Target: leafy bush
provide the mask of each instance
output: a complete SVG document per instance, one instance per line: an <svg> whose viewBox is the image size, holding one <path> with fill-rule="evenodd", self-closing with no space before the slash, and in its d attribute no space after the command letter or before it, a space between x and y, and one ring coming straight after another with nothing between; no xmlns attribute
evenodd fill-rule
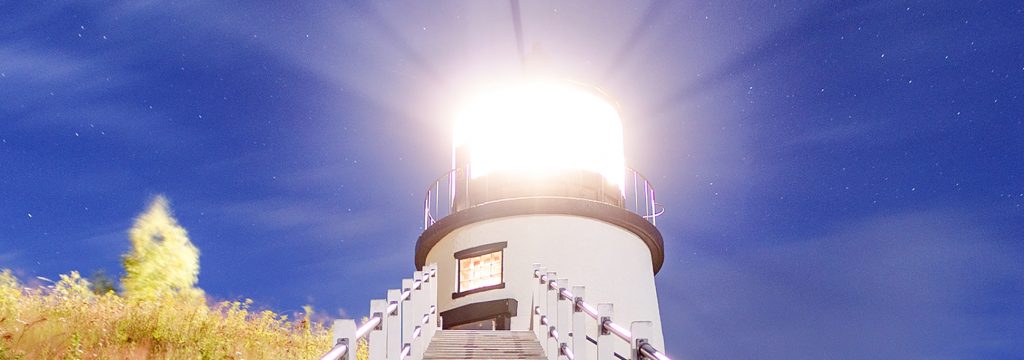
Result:
<svg viewBox="0 0 1024 360"><path fill-rule="evenodd" d="M329 332L322 324L310 321L307 314L296 314L296 321L270 311L253 311L251 300L216 303L211 306L189 294L168 294L146 301L125 298L113 292L97 295L90 290L89 282L76 272L64 275L54 285L30 288L22 287L9 270L0 271L0 359L305 359L316 358L331 347Z"/></svg>
<svg viewBox="0 0 1024 360"><path fill-rule="evenodd" d="M0 360L15 359L310 359L318 357L331 348L330 335L324 325L310 319L312 309L305 306L292 322L288 316L268 311L253 311L251 300L222 302L210 305L196 284L199 270L198 249L191 243L184 228L177 223L165 197L157 195L146 211L138 216L129 232L132 248L123 258L126 276L122 279L123 296L115 292L114 281L101 272L94 274L92 283L74 271L49 286L23 287L8 269L0 271ZM364 341L358 346L360 360L366 360L366 347Z"/></svg>

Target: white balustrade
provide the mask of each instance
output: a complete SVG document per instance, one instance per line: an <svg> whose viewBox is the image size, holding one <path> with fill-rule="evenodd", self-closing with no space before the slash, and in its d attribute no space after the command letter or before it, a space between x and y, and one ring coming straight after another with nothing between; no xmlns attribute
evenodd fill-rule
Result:
<svg viewBox="0 0 1024 360"><path fill-rule="evenodd" d="M611 331L601 324L608 322L610 322L613 314L613 304L603 303L598 305L598 319L597 344L597 360L615 360L614 339Z"/></svg>
<svg viewBox="0 0 1024 360"><path fill-rule="evenodd" d="M387 337L386 333L387 329L387 322L384 320L388 302L382 299L370 300L370 310L371 318L381 319L376 327L371 330L367 338L368 351L370 355L368 360L382 360L386 359L386 355Z"/></svg>
<svg viewBox="0 0 1024 360"><path fill-rule="evenodd" d="M387 349L385 353L386 359L398 359L400 356L402 343L401 332L401 308L400 304L402 291L399 289L390 289L387 293L387 299L389 306L385 321L388 329L386 344Z"/></svg>
<svg viewBox="0 0 1024 360"><path fill-rule="evenodd" d="M585 287L581 286L574 286L571 291L575 296L572 305L572 347L574 354L575 360L588 360L588 347L586 325L587 315L582 308L576 305L585 298Z"/></svg>
<svg viewBox="0 0 1024 360"><path fill-rule="evenodd" d="M557 298L556 289L552 289L552 286L547 286L545 292L546 300L546 304L543 310L547 320L547 327L546 325L547 336L540 341L546 342L546 353L549 360L556 360L558 356L558 345L552 330L554 330L557 322L557 311L555 311L558 300ZM547 279L552 279L548 283L550 284L554 279L557 274L555 272L549 271L547 274Z"/></svg>
<svg viewBox="0 0 1024 360"><path fill-rule="evenodd" d="M412 345L413 333L418 324L416 311L417 305L414 301L418 299L418 295L413 288L415 281L414 279L402 279L402 286L403 294L410 294L404 297L401 303L402 313L402 327L401 331L403 352L406 347L410 347L410 353L406 357L402 357L403 360L407 358L411 360L417 360L412 352ZM413 276L421 276L421 272L417 271Z"/></svg>
<svg viewBox="0 0 1024 360"><path fill-rule="evenodd" d="M569 338L570 330L571 316L570 318L572 304L571 299L567 299L563 294L568 292L568 279L561 278L556 281L560 285L556 291L558 301L554 310L556 316L556 329L559 329L558 348L560 349L558 359L561 360L569 360L568 356L563 349L567 348L570 342Z"/></svg>
<svg viewBox="0 0 1024 360"><path fill-rule="evenodd" d="M584 300L585 288L581 286L570 287L568 279L556 278L556 273L534 263L533 276L539 281L534 295L533 328L536 336L549 360L589 360L590 344L596 345L595 360L614 360L618 358L663 360L670 360L666 355L649 343L654 328L651 321L633 321L627 329L613 321L614 308L612 304L601 303L595 308ZM618 340L629 342L630 354L623 356L615 353L615 346ZM596 322L596 339L590 339L587 334L587 321Z"/></svg>
<svg viewBox="0 0 1024 360"><path fill-rule="evenodd" d="M437 329L437 289L436 284L437 268L436 264L431 264L414 273L413 279L403 279L401 290L395 289L388 290L386 300L376 299L370 301L370 317L366 322L357 328L353 319L339 319L334 322L333 331L333 348L322 356L320 360L354 360L359 339L366 339L369 353L369 360L421 360L424 352Z"/></svg>
<svg viewBox="0 0 1024 360"><path fill-rule="evenodd" d="M538 339L546 339L547 324L543 323L540 314L545 312L546 298L546 283L538 278L538 282L535 289L533 305L533 327L535 335ZM534 270L536 274L546 274L546 268L538 265L540 264L534 264ZM542 349L546 349L546 341L540 341Z"/></svg>
<svg viewBox="0 0 1024 360"><path fill-rule="evenodd" d="M650 321L633 321L628 329L614 322L612 304L599 304L595 307L584 300L585 290L583 286L569 286L569 279L556 279L557 273L534 263L534 277L538 280L533 299L532 322L535 335L549 360L589 360L592 348L595 360L615 360L619 357L631 359L671 360L648 342L654 329ZM370 301L370 319L357 328L351 319L336 320L333 329L333 347L320 360L354 360L359 339L367 339L369 360L421 360L428 345L442 323L437 306L437 265L431 264L414 273L413 279L403 279L401 290L395 289L388 290L386 300L376 299ZM630 353L628 357L614 353L617 341L629 342ZM596 340L587 336L587 322L597 324Z"/></svg>

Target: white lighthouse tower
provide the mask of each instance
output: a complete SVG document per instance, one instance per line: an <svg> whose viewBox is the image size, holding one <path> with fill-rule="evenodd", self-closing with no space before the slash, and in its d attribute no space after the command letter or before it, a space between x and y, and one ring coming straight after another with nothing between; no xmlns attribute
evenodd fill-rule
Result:
<svg viewBox="0 0 1024 360"><path fill-rule="evenodd" d="M663 239L654 222L660 207L655 203L653 187L640 175L624 165L622 123L614 102L595 88L572 83L531 81L505 85L477 94L456 117L453 146L453 169L429 188L425 206L425 229L416 243L415 260L417 268L437 263L437 307L445 329L529 330L534 325L535 264L542 264L573 285L586 285L586 300L591 303L614 303L616 321L651 321L653 326L650 343L664 349L654 277L664 262Z"/></svg>

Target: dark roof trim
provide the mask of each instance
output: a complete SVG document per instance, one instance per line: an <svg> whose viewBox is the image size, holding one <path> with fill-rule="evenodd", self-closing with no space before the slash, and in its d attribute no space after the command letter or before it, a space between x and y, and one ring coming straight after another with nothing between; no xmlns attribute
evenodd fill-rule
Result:
<svg viewBox="0 0 1024 360"><path fill-rule="evenodd" d="M571 215L592 218L618 226L637 235L650 249L654 273L659 272L664 262L664 245L661 233L655 226L638 215L619 207L595 201L572 198L546 197L501 200L472 207L455 213L441 219L426 229L417 240L415 254L415 266L419 268L424 266L427 254L440 240L456 229L477 222L504 217L539 214L556 215Z"/></svg>
<svg viewBox="0 0 1024 360"><path fill-rule="evenodd" d="M503 249L507 247L507 242L498 242L478 246L458 251L454 253L454 258L460 260L474 257L495 252Z"/></svg>

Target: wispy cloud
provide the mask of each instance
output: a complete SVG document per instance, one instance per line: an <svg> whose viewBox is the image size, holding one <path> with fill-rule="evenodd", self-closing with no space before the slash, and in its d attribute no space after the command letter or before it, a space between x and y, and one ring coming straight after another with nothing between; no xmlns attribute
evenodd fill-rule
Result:
<svg viewBox="0 0 1024 360"><path fill-rule="evenodd" d="M314 238L337 240L342 239L361 239L373 234L387 231L388 218L381 216L381 209L361 209L356 211L325 205L323 201L277 198L229 203L221 206L219 211L235 221L251 223L272 231L288 231L293 234L315 235Z"/></svg>
<svg viewBox="0 0 1024 360"><path fill-rule="evenodd" d="M19 263L20 259L20 255L18 251L12 250L5 251L0 251L0 268L8 268L16 267Z"/></svg>
<svg viewBox="0 0 1024 360"><path fill-rule="evenodd" d="M1005 306L1019 300L1024 291L1024 269L1019 260L1024 253L1001 235L989 232L983 224L973 220L969 211L930 211L878 216L849 224L825 236L807 239L766 239L724 256L694 256L679 273L686 277L662 284L663 314L673 314L676 320L665 325L690 340L685 346L670 347L670 353L697 358L710 354L727 354L732 358L791 358L795 353L804 358L959 358L971 353L1010 354L1024 350L1006 335L1024 331L1024 326L1006 321L1015 310Z"/></svg>
<svg viewBox="0 0 1024 360"><path fill-rule="evenodd" d="M125 223L125 227L113 229L110 227L104 227L95 231L78 241L82 245L92 248L107 249L117 249L118 253L122 252L129 247L128 232L130 224Z"/></svg>
<svg viewBox="0 0 1024 360"><path fill-rule="evenodd" d="M62 112L62 116L34 116L54 104L69 101L84 105L102 94L96 90L106 78L96 79L96 60L84 57L65 54L61 49L37 44L27 41L22 41L14 43L0 43L0 89L4 94L4 101L0 103L0 111L10 117L7 123L26 125L38 124L42 122L53 123L74 117L74 113L66 110ZM118 77L118 83L123 79Z"/></svg>
<svg viewBox="0 0 1024 360"><path fill-rule="evenodd" d="M171 147L201 139L167 122L168 115L151 104L130 102L124 94L137 93L139 88L145 86L137 71L131 69L122 50L113 49L88 55L77 55L58 48L22 41L14 43L0 43L0 93L4 93L4 101L0 102L0 116L11 130L48 133L54 136L85 136L136 145Z"/></svg>

